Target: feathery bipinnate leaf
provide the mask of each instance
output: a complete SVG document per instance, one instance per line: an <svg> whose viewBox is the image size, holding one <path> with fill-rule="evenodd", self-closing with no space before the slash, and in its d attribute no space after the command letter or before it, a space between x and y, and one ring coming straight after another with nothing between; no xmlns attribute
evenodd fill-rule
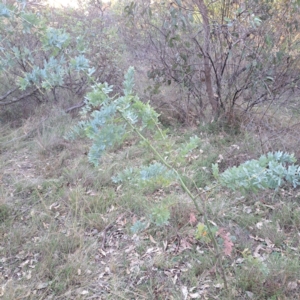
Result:
<svg viewBox="0 0 300 300"><path fill-rule="evenodd" d="M243 192L250 191L256 192L261 189L277 189L285 183L291 183L295 189L300 183L300 166L294 164L296 161L294 155L279 151L274 153L268 153L267 155L263 155L257 160L249 160L237 167L233 167L228 169L221 174L219 174L218 165L216 164L212 166L214 176L222 185L235 190L239 190Z"/></svg>
<svg viewBox="0 0 300 300"><path fill-rule="evenodd" d="M74 128L70 137L74 137L75 134L84 132L87 137L93 141L88 156L90 162L97 167L100 159L104 152L111 149L117 144L122 142L127 135L136 131L141 132L146 128L148 130L155 129L158 123L158 115L152 107L148 104L143 103L137 96L133 94L134 80L134 68L130 67L125 75L125 79L123 85L123 96L119 96L111 97L114 88L106 83L94 85L92 91L88 93L85 99L85 105L81 111L81 116L84 121Z"/></svg>

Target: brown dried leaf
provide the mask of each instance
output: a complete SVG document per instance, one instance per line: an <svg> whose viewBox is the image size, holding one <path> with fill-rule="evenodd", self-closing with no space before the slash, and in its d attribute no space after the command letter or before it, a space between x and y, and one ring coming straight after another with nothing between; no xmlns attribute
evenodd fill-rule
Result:
<svg viewBox="0 0 300 300"><path fill-rule="evenodd" d="M180 246L183 248L182 251L186 249L191 249L191 245L187 239L188 238L183 238L180 242Z"/></svg>
<svg viewBox="0 0 300 300"><path fill-rule="evenodd" d="M157 243L154 239L151 234L149 234L149 238L152 243L156 244Z"/></svg>
<svg viewBox="0 0 300 300"><path fill-rule="evenodd" d="M196 225L197 221L195 214L192 212L190 213L189 222L191 225L192 226Z"/></svg>
<svg viewBox="0 0 300 300"><path fill-rule="evenodd" d="M233 248L234 244L232 242L230 238L230 233L225 231L224 228L220 228L217 233L223 240L224 244L224 248L223 250L225 255L231 256L231 255Z"/></svg>

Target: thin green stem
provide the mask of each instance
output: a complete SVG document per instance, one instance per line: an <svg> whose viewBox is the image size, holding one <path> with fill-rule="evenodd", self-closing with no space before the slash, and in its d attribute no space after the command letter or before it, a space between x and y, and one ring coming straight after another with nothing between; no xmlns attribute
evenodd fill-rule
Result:
<svg viewBox="0 0 300 300"><path fill-rule="evenodd" d="M198 212L202 214L202 212L196 200L196 198L188 188L184 182L181 175L179 174L177 170L170 165L161 155L153 146L150 142L131 122L123 115L122 111L119 110L119 112L122 117L125 121L131 128L139 137L141 140L145 142L150 149L160 161L161 163L174 172L179 180L180 184L181 184L183 189L189 196L193 202Z"/></svg>
<svg viewBox="0 0 300 300"><path fill-rule="evenodd" d="M208 234L213 243L216 253L216 264L218 264L220 268L222 277L224 282L224 286L227 291L228 289L227 279L226 277L224 269L222 263L221 259L222 259L221 253L219 248L220 248L217 242L216 238L211 229L207 215L206 210L206 200L205 198L203 202L204 204L204 212L203 214L205 223L208 230Z"/></svg>

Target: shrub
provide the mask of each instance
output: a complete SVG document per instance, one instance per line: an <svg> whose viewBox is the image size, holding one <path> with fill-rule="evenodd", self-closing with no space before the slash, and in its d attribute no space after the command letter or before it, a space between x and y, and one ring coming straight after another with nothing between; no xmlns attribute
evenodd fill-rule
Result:
<svg viewBox="0 0 300 300"><path fill-rule="evenodd" d="M243 192L252 191L257 191L261 189L277 189L286 183L291 184L295 189L300 183L300 165L294 165L296 160L293 154L284 153L279 151L274 153L268 153L267 155L263 155L257 160L253 160L247 161L239 166L228 169L219 175L218 164L213 164L213 174L220 184L234 190L239 190Z"/></svg>
<svg viewBox="0 0 300 300"><path fill-rule="evenodd" d="M215 118L221 114L230 117L235 108L248 110L267 101L284 101L283 94L296 88L299 81L299 49L298 24L299 4L295 2L284 3L280 2L275 3L268 1L236 1L231 5L226 1L215 1L209 5L204 1L183 1L177 0L170 3L162 1L158 6L156 2L135 1L125 7L125 11L129 20L128 25L123 34L131 44L134 39L135 53L149 60L150 66L148 74L156 90L163 85L174 85L183 95L172 102L179 112L184 112L187 120L189 115L195 114L196 118L203 117L209 105ZM138 51L140 46L149 50L147 56ZM282 14L286 14L287 18L281 18Z"/></svg>
<svg viewBox="0 0 300 300"><path fill-rule="evenodd" d="M120 72L119 63L121 50L117 41L117 35L113 28L109 28L105 19L96 16L96 11L86 7L86 16L73 9L51 10L45 6L41 9L33 3L20 3L20 1L12 1L11 4L0 4L0 30L1 34L0 51L1 90L0 106L7 106L26 101L28 105L33 100L38 103L64 100L65 107L81 99L91 85L91 75L96 80L118 82Z"/></svg>

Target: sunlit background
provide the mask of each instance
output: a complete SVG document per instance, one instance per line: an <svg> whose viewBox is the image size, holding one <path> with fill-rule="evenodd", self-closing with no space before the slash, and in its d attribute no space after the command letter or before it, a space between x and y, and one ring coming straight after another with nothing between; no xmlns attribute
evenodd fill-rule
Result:
<svg viewBox="0 0 300 300"><path fill-rule="evenodd" d="M78 7L78 2L75 0L47 0L48 4L54 7L59 7L63 6L68 7L66 6L74 7ZM107 3L111 1L109 0L102 0L103 3Z"/></svg>
<svg viewBox="0 0 300 300"><path fill-rule="evenodd" d="M54 7L65 6L78 7L78 4L76 0L48 0L49 5L53 6Z"/></svg>

